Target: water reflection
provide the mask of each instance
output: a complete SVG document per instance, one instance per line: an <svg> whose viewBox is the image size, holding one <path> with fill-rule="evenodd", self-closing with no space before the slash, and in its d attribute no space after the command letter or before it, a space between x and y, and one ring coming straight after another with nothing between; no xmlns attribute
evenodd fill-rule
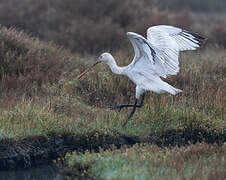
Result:
<svg viewBox="0 0 226 180"><path fill-rule="evenodd" d="M51 165L44 165L27 169L23 170L13 171L0 171L0 179L3 180L64 180L64 178L59 174L59 170L57 166L53 164L49 164Z"/></svg>

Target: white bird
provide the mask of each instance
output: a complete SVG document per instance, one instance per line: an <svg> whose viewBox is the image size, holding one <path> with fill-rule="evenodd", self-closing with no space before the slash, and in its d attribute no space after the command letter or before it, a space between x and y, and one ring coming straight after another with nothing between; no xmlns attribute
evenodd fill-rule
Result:
<svg viewBox="0 0 226 180"><path fill-rule="evenodd" d="M116 110L120 110L125 107L131 107L133 108L128 118L128 119L132 117L137 107L142 107L145 94L146 91L152 91L159 94L168 92L173 95L175 95L180 92L182 92L182 90L175 88L162 80L161 77L165 78L170 75L176 75L179 70L179 64L178 57L180 51L191 50L196 50L201 44L204 40L204 38L198 35L182 29L176 27L165 25L159 25L148 28L147 33L147 39L140 35L136 33L132 32L127 32L127 35L133 46L135 53L135 55L132 61L129 65L122 67L117 66L114 57L109 53L103 53L95 64L89 68L84 72L78 76L79 79L90 69L99 63L104 62L108 65L113 73L120 75L124 75L131 79L136 85L136 99L134 104L121 104L114 106L110 106L110 109ZM138 98L142 95L140 104L138 104Z"/></svg>

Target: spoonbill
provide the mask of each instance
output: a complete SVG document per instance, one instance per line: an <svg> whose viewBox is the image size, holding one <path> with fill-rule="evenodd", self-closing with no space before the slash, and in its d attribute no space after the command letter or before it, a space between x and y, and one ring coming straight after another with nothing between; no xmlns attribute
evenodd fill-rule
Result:
<svg viewBox="0 0 226 180"><path fill-rule="evenodd" d="M196 34L183 29L167 25L159 25L148 28L147 33L147 39L140 35L136 33L132 32L127 32L127 35L135 51L135 55L132 61L129 65L122 67L117 66L114 58L111 54L106 52L101 54L99 58L93 65L78 76L77 75L78 80L92 68L98 64L102 62L106 63L110 68L113 73L120 75L125 75L136 84L136 98L134 104L121 104L113 106L108 106L112 110L116 110L120 111L123 107L132 107L132 110L125 123L132 117L137 107L142 107L146 91L151 91L159 94L164 93L169 93L175 95L183 90L178 89L163 81L161 77L165 78L170 75L176 75L179 70L179 64L178 57L180 51L191 50L195 50L200 47L204 40L204 38ZM138 99L141 95L140 103L138 105Z"/></svg>

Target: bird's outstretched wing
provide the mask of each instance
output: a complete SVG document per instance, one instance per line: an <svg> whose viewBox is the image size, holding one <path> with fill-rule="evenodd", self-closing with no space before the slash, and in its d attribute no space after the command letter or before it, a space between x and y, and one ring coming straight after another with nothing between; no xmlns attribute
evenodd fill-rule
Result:
<svg viewBox="0 0 226 180"><path fill-rule="evenodd" d="M167 35L171 37L176 43L178 45L179 51L190 50L196 50L201 45L204 40L204 38L194 33L190 32L186 30L171 26L165 25L157 25L159 26L155 26L148 28L147 33L147 38L152 44L158 46L156 47L161 48L160 45L164 45L158 41L162 39L160 38L164 38L160 36L163 36L162 32L165 32L165 35Z"/></svg>
<svg viewBox="0 0 226 180"><path fill-rule="evenodd" d="M155 26L151 27L147 30L147 40L142 36L138 34L132 32L128 32L127 35L131 42L133 46L135 53L134 59L131 64L134 66L139 64L140 71L143 67L147 69L147 66L152 66L148 68L154 73L160 76L165 78L169 75L175 75L179 70L179 64L178 57L180 51L189 50L193 50L197 49L201 45L204 40L201 36L182 29L171 26L164 25ZM142 63L142 67L141 66Z"/></svg>
<svg viewBox="0 0 226 180"><path fill-rule="evenodd" d="M165 71L163 63L163 58L158 58L160 57L156 56L156 48L150 43L142 36L136 33L131 32L127 32L127 35L133 46L135 53L134 59L130 65L133 67L136 67L137 71L139 71L139 73L142 73L142 71L148 72L153 74L157 74L159 76L165 77L166 72Z"/></svg>
<svg viewBox="0 0 226 180"><path fill-rule="evenodd" d="M196 50L201 45L204 40L204 38L198 35L182 29L171 26L163 25L158 25L160 26L156 26L150 27L147 31L147 41L155 48L156 52L157 59L161 59L162 63L160 64L164 67L162 67L165 71L165 77L169 75L176 75L179 70L179 64L178 59L179 53L180 51L189 50Z"/></svg>

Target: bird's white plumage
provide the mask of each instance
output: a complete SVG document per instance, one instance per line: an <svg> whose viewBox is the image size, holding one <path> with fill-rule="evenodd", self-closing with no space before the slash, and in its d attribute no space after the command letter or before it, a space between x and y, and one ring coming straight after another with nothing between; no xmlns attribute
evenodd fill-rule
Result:
<svg viewBox="0 0 226 180"><path fill-rule="evenodd" d="M181 51L188 50L193 50L197 49L200 45L200 41L198 40L203 40L203 38L197 35L182 29L176 27L164 25L158 25L160 26L156 26L150 27L147 31L147 39L150 41L154 41L159 39L152 35L154 35L162 32L159 31L165 32L169 37L171 37L177 44L179 49L177 50Z"/></svg>
<svg viewBox="0 0 226 180"><path fill-rule="evenodd" d="M178 57L180 51L189 50L194 50L201 46L200 45L204 38L192 33L182 29L170 26L164 25L150 27L147 31L147 39L140 35L136 33L132 32L128 32L127 35L133 46L135 53L132 63L127 66L123 67L118 67L112 55L108 53L104 53L100 56L99 60L107 63L110 67L113 72L117 74L122 74L127 76L137 85L136 90L136 98L138 98L143 92L149 90L158 93L162 93L166 92L170 93L174 95L182 91L173 87L167 83L163 81L160 77L166 77L170 75L174 75L178 73L179 69L179 64Z"/></svg>
<svg viewBox="0 0 226 180"><path fill-rule="evenodd" d="M162 76L162 77L166 77L169 75L176 75L179 70L179 63L178 59L179 53L179 47L177 43L171 38L167 32L162 30L157 27L151 27L153 28L149 28L147 32L147 38L150 43L155 47L156 51L156 56L158 57L157 59L161 61L161 62L160 66L164 69L164 73Z"/></svg>

